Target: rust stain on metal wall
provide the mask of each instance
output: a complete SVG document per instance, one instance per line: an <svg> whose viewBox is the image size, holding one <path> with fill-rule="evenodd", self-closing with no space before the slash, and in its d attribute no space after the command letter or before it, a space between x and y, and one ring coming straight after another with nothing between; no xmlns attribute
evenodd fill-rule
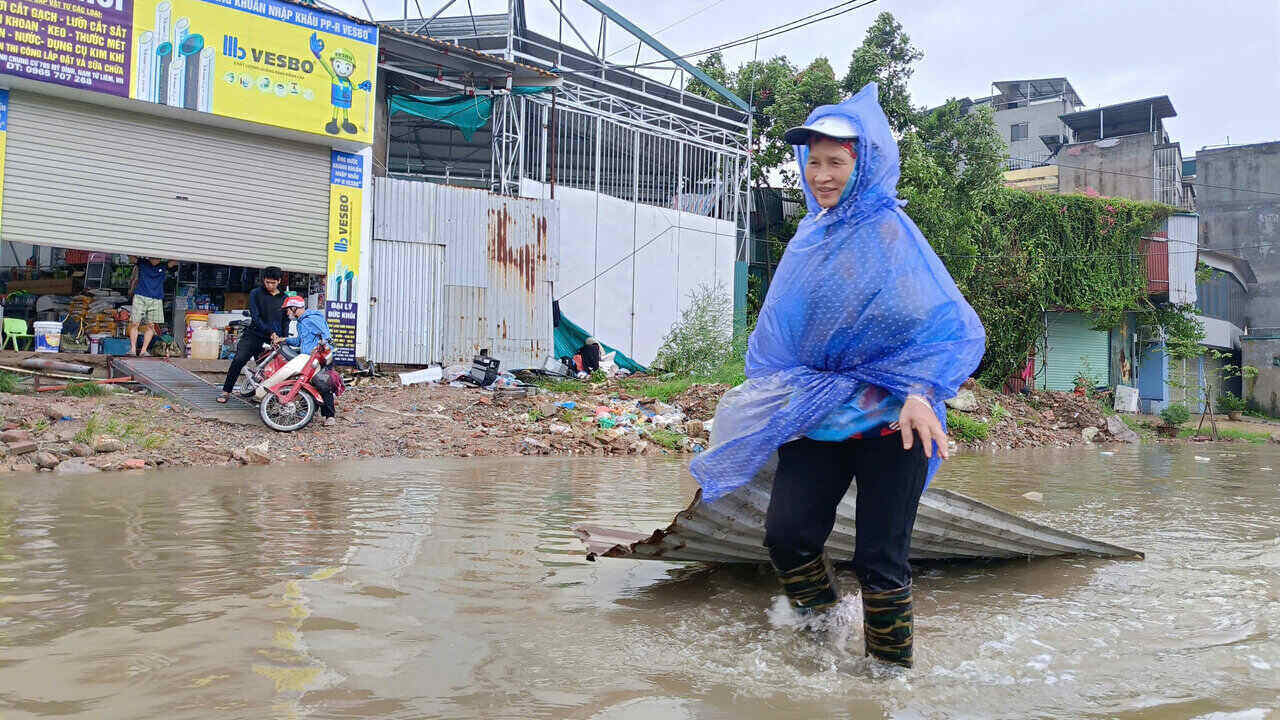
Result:
<svg viewBox="0 0 1280 720"><path fill-rule="evenodd" d="M519 240L529 237L518 230L516 217L511 214L505 202L498 208L491 208L488 213L488 258L492 267L498 271L504 285L512 288L511 275L519 281L514 285L522 287L532 301L540 281L545 279L548 264L547 229L546 218L536 213L531 213L533 244Z"/></svg>

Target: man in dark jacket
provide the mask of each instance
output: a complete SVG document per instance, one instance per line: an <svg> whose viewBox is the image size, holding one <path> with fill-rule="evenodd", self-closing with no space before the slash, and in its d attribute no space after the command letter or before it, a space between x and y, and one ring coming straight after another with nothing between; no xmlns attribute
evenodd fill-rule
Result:
<svg viewBox="0 0 1280 720"><path fill-rule="evenodd" d="M251 322L243 331L239 340L236 352L224 381L223 391L217 402L226 403L244 367L260 350L264 343L278 343L286 333L284 329L284 320L282 306L285 296L279 288L283 273L281 269L273 266L265 268L262 274L261 286L250 291L249 301Z"/></svg>

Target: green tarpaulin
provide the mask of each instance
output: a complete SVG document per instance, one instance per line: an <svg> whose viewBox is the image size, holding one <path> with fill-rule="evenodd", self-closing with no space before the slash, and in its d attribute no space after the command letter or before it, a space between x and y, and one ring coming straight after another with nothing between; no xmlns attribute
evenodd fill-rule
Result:
<svg viewBox="0 0 1280 720"><path fill-rule="evenodd" d="M492 100L487 96L477 96L433 97L402 95L394 95L389 98L390 115L400 112L432 120L455 127L461 131L465 140L469 143L475 131L487 125L492 113Z"/></svg>
<svg viewBox="0 0 1280 720"><path fill-rule="evenodd" d="M591 335L571 321L561 313L559 324L554 331L555 357L572 357ZM600 343L605 353L614 352L615 356L614 361L617 366L633 372L645 372L646 368L614 348L602 342Z"/></svg>
<svg viewBox="0 0 1280 720"><path fill-rule="evenodd" d="M389 97L389 113L393 115L399 112L428 119L458 128L469 143L475 131L486 126L492 115L492 98L486 95L460 95L449 97L440 97L405 95L396 94ZM531 87L517 87L512 90L512 95L526 95L547 91L551 88Z"/></svg>

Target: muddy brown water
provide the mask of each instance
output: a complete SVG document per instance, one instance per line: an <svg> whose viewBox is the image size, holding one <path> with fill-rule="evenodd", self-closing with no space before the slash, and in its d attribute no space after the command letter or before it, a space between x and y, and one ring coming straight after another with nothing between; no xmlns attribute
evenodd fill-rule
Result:
<svg viewBox="0 0 1280 720"><path fill-rule="evenodd" d="M917 669L908 673L881 670L865 662L852 599L847 628L817 638L789 627L772 577L752 569L699 570L674 564L611 560L588 563L568 526L583 519L648 530L668 522L695 489L682 464L658 460L552 459L445 460L162 472L134 475L4 477L0 482L0 718L118 718L795 718L1070 717L1262 719L1280 708L1280 450L1226 445L1032 451L953 459L936 482L1032 518L1147 551L1146 561L1080 558L921 567L917 571ZM1044 493L1043 504L1020 497L1031 490Z"/></svg>

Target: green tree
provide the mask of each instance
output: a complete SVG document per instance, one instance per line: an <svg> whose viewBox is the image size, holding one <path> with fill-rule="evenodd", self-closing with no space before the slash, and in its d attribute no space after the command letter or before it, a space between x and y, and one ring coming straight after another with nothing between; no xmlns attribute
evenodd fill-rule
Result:
<svg viewBox="0 0 1280 720"><path fill-rule="evenodd" d="M724 63L723 55L719 52L713 52L697 63L696 67L701 70L709 77L727 88L731 87L730 75ZM728 100L717 91L696 78L690 78L685 87L686 92L723 104L729 104Z"/></svg>
<svg viewBox="0 0 1280 720"><path fill-rule="evenodd" d="M774 118L770 111L784 89L790 85L797 74L797 70L784 55L762 61L750 61L741 65L733 75L733 90L743 99L751 103L754 109L753 147L754 155L752 178L756 185L768 185L769 171L785 161L785 148L772 148L770 132L774 124Z"/></svg>
<svg viewBox="0 0 1280 720"><path fill-rule="evenodd" d="M855 93L868 83L875 81L879 86L880 103L895 131L904 132L914 124L916 117L907 84L914 72L914 65L924 54L912 45L909 37L891 13L882 11L868 30L862 43L853 53L848 70L842 81L842 88L849 94Z"/></svg>
<svg viewBox="0 0 1280 720"><path fill-rule="evenodd" d="M799 176L791 165L791 148L782 139L787 129L802 124L814 108L820 105L838 103L841 99L842 93L830 62L824 57L819 57L798 74L778 84L776 99L765 113L769 120L767 132L762 134L762 149L759 154L761 170L779 170L787 186L796 186Z"/></svg>

